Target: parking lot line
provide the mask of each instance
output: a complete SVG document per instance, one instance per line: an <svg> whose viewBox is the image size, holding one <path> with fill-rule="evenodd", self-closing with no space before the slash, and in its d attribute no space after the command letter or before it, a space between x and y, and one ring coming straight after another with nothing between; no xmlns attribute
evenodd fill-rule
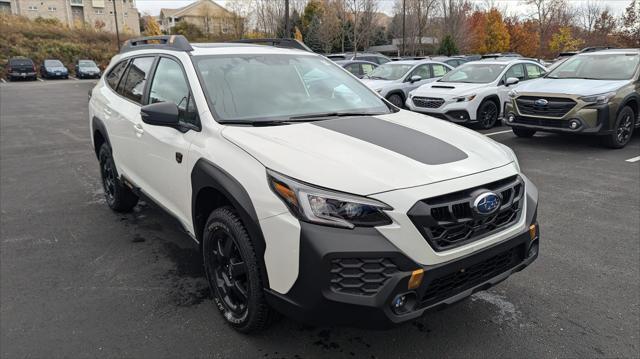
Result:
<svg viewBox="0 0 640 359"><path fill-rule="evenodd" d="M74 80L79 81L79 79L73 76L70 76L68 77Z"/></svg>
<svg viewBox="0 0 640 359"><path fill-rule="evenodd" d="M489 136L500 134L512 132L512 130L507 130L503 131L500 131L491 133L487 133L484 135Z"/></svg>
<svg viewBox="0 0 640 359"><path fill-rule="evenodd" d="M38 81L44 82L45 81L41 78L37 78Z"/></svg>
<svg viewBox="0 0 640 359"><path fill-rule="evenodd" d="M6 80L4 79L0 79L0 80L2 83L6 83Z"/></svg>
<svg viewBox="0 0 640 359"><path fill-rule="evenodd" d="M640 161L640 156L636 156L638 157L631 158L626 160L626 162L636 162Z"/></svg>

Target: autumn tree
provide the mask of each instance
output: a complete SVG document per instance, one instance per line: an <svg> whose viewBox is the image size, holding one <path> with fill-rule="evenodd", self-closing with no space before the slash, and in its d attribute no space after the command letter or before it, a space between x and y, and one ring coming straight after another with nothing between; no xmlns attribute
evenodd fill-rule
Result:
<svg viewBox="0 0 640 359"><path fill-rule="evenodd" d="M143 17L144 21L144 33L142 33L146 36L155 36L162 35L159 24L158 23L153 16L147 15Z"/></svg>
<svg viewBox="0 0 640 359"><path fill-rule="evenodd" d="M537 26L535 22L531 20L519 21L516 17L505 21L510 38L510 46L509 51L521 54L526 57L536 57L539 46L539 36L537 30Z"/></svg>
<svg viewBox="0 0 640 359"><path fill-rule="evenodd" d="M486 45L486 31L487 19L486 12L477 10L470 15L468 23L468 33L469 39L466 48L470 53L478 53L483 54L487 52Z"/></svg>
<svg viewBox="0 0 640 359"><path fill-rule="evenodd" d="M549 43L549 49L555 53L562 52L571 51L575 51L579 49L584 43L582 39L578 39L573 37L572 31L570 27L566 26L560 28L559 31L553 34Z"/></svg>
<svg viewBox="0 0 640 359"><path fill-rule="evenodd" d="M633 0L626 9L624 14L622 18L622 28L619 32L620 37L626 45L624 46L635 47L640 47L640 0Z"/></svg>

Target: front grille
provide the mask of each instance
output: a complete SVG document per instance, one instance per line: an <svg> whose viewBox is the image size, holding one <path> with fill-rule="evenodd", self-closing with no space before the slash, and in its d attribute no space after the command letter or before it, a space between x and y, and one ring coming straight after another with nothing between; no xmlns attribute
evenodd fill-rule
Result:
<svg viewBox="0 0 640 359"><path fill-rule="evenodd" d="M523 124L539 126L559 128L569 128L569 121L563 120L554 120L550 119L538 118L522 117L518 116L514 119L514 123L518 123Z"/></svg>
<svg viewBox="0 0 640 359"><path fill-rule="evenodd" d="M516 266L522 259L523 250L522 246L518 246L489 258L466 268L462 268L453 273L447 274L433 280L427 285L427 289L422 298L422 305L427 306L455 295L461 292L484 282Z"/></svg>
<svg viewBox="0 0 640 359"><path fill-rule="evenodd" d="M339 293L345 293L366 296L375 295L393 275L398 272L397 266L388 258L337 258L331 260L330 281L330 287L332 291Z"/></svg>
<svg viewBox="0 0 640 359"><path fill-rule="evenodd" d="M548 97L522 96L516 99L516 102L519 112L524 115L529 115L560 118L567 114L576 104L576 102L570 98ZM547 100L547 105L536 105L537 100Z"/></svg>
<svg viewBox="0 0 640 359"><path fill-rule="evenodd" d="M425 108L438 108L442 106L444 104L445 100L441 98L423 97L413 97L412 99L415 106Z"/></svg>
<svg viewBox="0 0 640 359"><path fill-rule="evenodd" d="M419 201L409 210L408 215L414 224L435 251L442 251L457 247L483 238L511 225L517 221L523 208L524 184L520 176L513 176L508 178L481 186ZM501 205L497 211L489 215L483 215L476 213L473 209L473 203L477 196L488 191L494 192L501 198Z"/></svg>

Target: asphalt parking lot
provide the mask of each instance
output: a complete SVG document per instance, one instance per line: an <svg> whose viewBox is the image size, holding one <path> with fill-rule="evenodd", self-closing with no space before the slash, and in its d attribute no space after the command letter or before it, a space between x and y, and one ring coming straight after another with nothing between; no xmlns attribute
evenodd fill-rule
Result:
<svg viewBox="0 0 640 359"><path fill-rule="evenodd" d="M3 358L112 357L329 358L540 357L640 357L640 160L640 135L636 135L625 149L611 150L599 146L593 138L542 134L530 139L519 139L503 126L486 131L492 138L515 149L524 172L538 185L540 192L539 220L542 231L541 254L535 264L495 287L446 310L430 313L418 321L387 331L305 326L283 318L266 333L253 336L238 335L223 322L210 298L197 249L170 217L150 203L139 205L132 214L119 215L110 211L103 198L97 162L91 147L87 117L87 92L94 80L67 80L0 84L0 333L0 353Z"/></svg>

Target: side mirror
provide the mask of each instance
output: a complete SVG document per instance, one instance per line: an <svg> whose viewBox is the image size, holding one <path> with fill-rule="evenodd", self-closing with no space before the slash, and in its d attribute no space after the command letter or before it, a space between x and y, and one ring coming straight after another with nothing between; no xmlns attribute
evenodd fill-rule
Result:
<svg viewBox="0 0 640 359"><path fill-rule="evenodd" d="M411 83L414 83L422 80L422 77L418 75L415 75L411 77L410 80Z"/></svg>
<svg viewBox="0 0 640 359"><path fill-rule="evenodd" d="M514 77L510 77L506 79L505 85L508 87L512 85L518 84L519 83L519 79Z"/></svg>
<svg viewBox="0 0 640 359"><path fill-rule="evenodd" d="M171 102L158 102L141 107L141 117L143 122L150 125L160 126L175 127L179 126L179 111L177 105Z"/></svg>

